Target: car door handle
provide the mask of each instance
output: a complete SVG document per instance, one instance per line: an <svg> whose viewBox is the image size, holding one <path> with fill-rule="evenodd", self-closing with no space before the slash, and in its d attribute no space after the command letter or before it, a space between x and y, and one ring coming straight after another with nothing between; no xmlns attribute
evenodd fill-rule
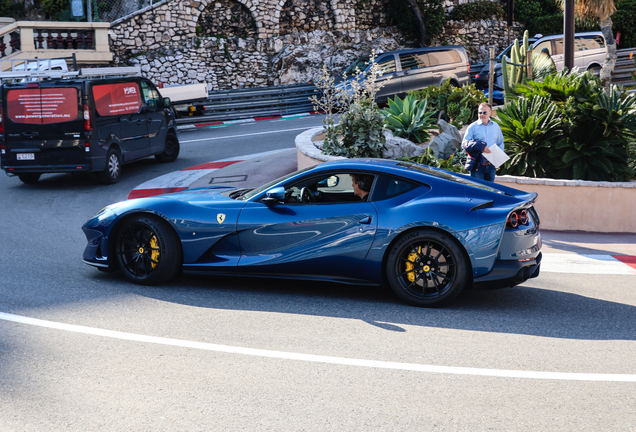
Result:
<svg viewBox="0 0 636 432"><path fill-rule="evenodd" d="M137 125L139 125L141 124L141 120L137 120L136 124L137 122Z"/></svg>
<svg viewBox="0 0 636 432"><path fill-rule="evenodd" d="M372 219L371 216L367 216L367 217L360 219L359 222L361 224L370 224Z"/></svg>
<svg viewBox="0 0 636 432"><path fill-rule="evenodd" d="M38 132L22 132L22 134L20 135L27 137L34 137L39 135Z"/></svg>

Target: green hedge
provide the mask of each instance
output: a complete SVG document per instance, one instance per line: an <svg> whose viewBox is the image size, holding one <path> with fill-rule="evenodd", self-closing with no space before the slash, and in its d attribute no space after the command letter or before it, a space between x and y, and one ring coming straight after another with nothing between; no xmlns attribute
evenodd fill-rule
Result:
<svg viewBox="0 0 636 432"><path fill-rule="evenodd" d="M450 20L465 20L470 21L491 19L493 15L499 18L505 18L506 13L502 5L497 2L485 1L476 1L478 2L460 4L454 7L449 16Z"/></svg>
<svg viewBox="0 0 636 432"><path fill-rule="evenodd" d="M392 0L389 4L389 12L390 24L399 28L406 37L417 40L419 37L419 28L411 7L406 0ZM427 43L431 39L439 35L443 30L445 19L443 5L443 0L416 0L425 23L427 35Z"/></svg>

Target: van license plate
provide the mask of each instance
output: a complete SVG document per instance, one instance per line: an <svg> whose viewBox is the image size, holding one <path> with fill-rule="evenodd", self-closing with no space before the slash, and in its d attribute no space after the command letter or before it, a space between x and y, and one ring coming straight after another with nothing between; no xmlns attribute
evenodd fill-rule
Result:
<svg viewBox="0 0 636 432"><path fill-rule="evenodd" d="M17 160L34 160L35 158L35 157L34 153L18 153L17 156Z"/></svg>

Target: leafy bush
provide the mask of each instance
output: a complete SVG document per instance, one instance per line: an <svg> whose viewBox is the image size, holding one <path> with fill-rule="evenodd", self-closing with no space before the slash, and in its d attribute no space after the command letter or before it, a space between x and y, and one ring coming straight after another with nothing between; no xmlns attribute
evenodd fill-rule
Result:
<svg viewBox="0 0 636 432"><path fill-rule="evenodd" d="M393 0L389 2L389 17L390 25L396 26L409 39L419 39L419 28L412 9L407 0ZM445 19L443 5L443 0L415 0L421 12L426 29L428 40L432 39L441 34L443 30Z"/></svg>
<svg viewBox="0 0 636 432"><path fill-rule="evenodd" d="M420 101L412 95L407 95L403 101L398 95L393 99L388 99L388 107L381 111L385 120L385 127L393 132L395 136L399 136L417 143L422 143L428 140L431 136L427 131L435 126L434 112L427 110L428 104L427 100Z"/></svg>
<svg viewBox="0 0 636 432"><path fill-rule="evenodd" d="M67 9L70 9L70 0L42 0L41 5L42 10L50 17L57 17L60 12Z"/></svg>
<svg viewBox="0 0 636 432"><path fill-rule="evenodd" d="M459 173L466 173L464 167L467 157L465 150L462 150L452 155L447 159L440 159L435 157L433 151L429 146L422 155L418 156L399 158L397 159L399 160L416 163Z"/></svg>
<svg viewBox="0 0 636 432"><path fill-rule="evenodd" d="M485 1L475 1L477 2L459 4L455 6L449 14L449 18L452 20L461 20L470 21L487 20L495 16L499 18L505 18L506 13L502 5L497 2Z"/></svg>
<svg viewBox="0 0 636 432"><path fill-rule="evenodd" d="M561 117L556 105L546 97L534 96L529 99L521 98L515 100L497 110L497 118L492 118L500 126L508 147L507 151L510 159L501 170L502 174L507 174L532 177L548 177L553 175L553 171L549 153L553 142L558 140L562 132L560 127L561 123Z"/></svg>
<svg viewBox="0 0 636 432"><path fill-rule="evenodd" d="M434 112L434 116L438 119L442 119L450 123L459 128L466 124L473 122L477 119L477 109L480 103L487 102L487 99L482 91L476 89L475 84L465 85L460 88L455 87L450 84L450 80L446 80L441 86L433 86L420 90L408 92L420 100L427 100L430 109Z"/></svg>
<svg viewBox="0 0 636 432"><path fill-rule="evenodd" d="M350 106L348 110L341 115L339 124L335 127L336 133L342 138L329 141L325 140L322 151L326 154L349 157L349 158L362 157L368 157L381 158L386 140L383 131L384 118L377 108L374 103L363 103L357 102Z"/></svg>
<svg viewBox="0 0 636 432"><path fill-rule="evenodd" d="M25 7L24 3L20 3L14 2L10 0L0 0L0 16L5 17L22 18L25 14Z"/></svg>
<svg viewBox="0 0 636 432"><path fill-rule="evenodd" d="M613 85L608 94L597 77L587 72L573 71L569 74L561 73L546 78L544 82L531 81L515 86L515 91L521 95L518 100L506 104L499 112L500 122L506 143L512 148L513 157L504 168L506 172L537 176L548 176L556 178L602 181L625 181L634 177L634 170L630 166L630 153L636 138L636 95L629 95ZM558 126L555 130L548 126L557 116L550 115L551 121L543 114L544 126L539 122L541 112L551 113L554 108L558 113ZM529 103L531 108L524 110L520 108L522 103ZM532 108L533 104L539 104L541 108ZM550 101L547 106L540 99Z"/></svg>

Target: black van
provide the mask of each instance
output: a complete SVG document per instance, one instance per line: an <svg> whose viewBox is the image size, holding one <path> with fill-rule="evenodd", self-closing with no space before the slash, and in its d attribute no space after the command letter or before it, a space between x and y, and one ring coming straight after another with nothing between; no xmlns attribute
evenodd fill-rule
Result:
<svg viewBox="0 0 636 432"><path fill-rule="evenodd" d="M114 183L119 180L123 164L153 155L161 162L171 162L177 159L180 150L174 114L168 98L163 99L154 85L142 76L123 76L116 71L129 68L101 68L63 74L48 72L26 74L20 79L12 78L3 82L0 94L0 166L10 175L16 175L25 183L36 183L43 173L91 172L104 183ZM4 79L12 73L2 74Z"/></svg>
<svg viewBox="0 0 636 432"><path fill-rule="evenodd" d="M388 52L377 55L375 61L379 67L379 71L377 81L383 85L376 97L377 103L385 103L389 97L395 95L404 96L408 91L422 89L432 85L440 85L448 78L453 86L460 87L465 84L470 84L469 64L465 49L460 46L443 46L414 49L408 49ZM368 56L359 58L348 67L336 78L335 83L337 87L346 91L350 88L349 81L359 79L359 72L364 78L371 67Z"/></svg>

